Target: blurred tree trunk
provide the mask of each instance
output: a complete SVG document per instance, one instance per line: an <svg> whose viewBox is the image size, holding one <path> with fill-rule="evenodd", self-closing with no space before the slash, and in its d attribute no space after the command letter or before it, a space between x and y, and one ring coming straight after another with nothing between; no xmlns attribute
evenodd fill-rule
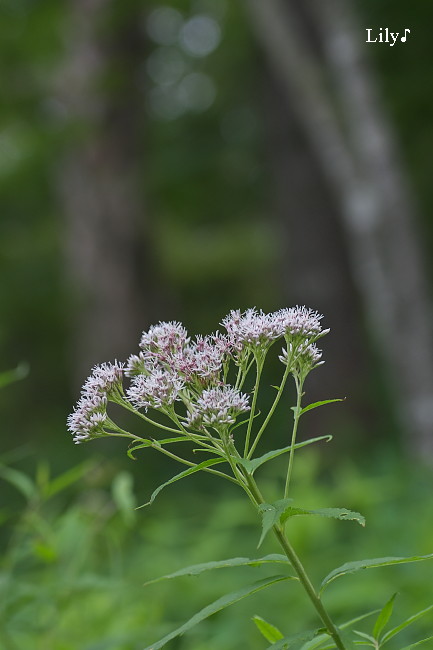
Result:
<svg viewBox="0 0 433 650"><path fill-rule="evenodd" d="M321 174L339 207L338 213L344 226L352 271L378 348L387 367L387 373L394 390L396 406L408 437L407 444L421 456L428 454L433 458L433 346L428 292L425 286L421 250L415 231L414 209L394 147L394 138L378 97L376 83L359 40L362 28L357 25L350 0L309 0L305 5L277 0L247 0L256 31L274 71L321 170ZM333 89L324 84L325 77L332 77ZM312 43L311 34L316 34L318 44Z"/></svg>
<svg viewBox="0 0 433 650"><path fill-rule="evenodd" d="M143 216L142 197L138 187L142 132L143 99L139 81L144 52L143 36L140 31L142 3L134 0L117 3L113 0L73 0L70 4L70 14L65 35L67 55L58 84L61 101L66 108L70 132L70 137L64 163L60 171L61 194L66 220L66 255L70 280L76 298L75 313L71 325L73 329L73 362L76 378L82 379L92 363L115 358L124 359L135 347L144 324L142 311L150 309L152 297L146 282L145 305L141 286L149 277L148 256L144 254L144 247L149 235Z"/></svg>

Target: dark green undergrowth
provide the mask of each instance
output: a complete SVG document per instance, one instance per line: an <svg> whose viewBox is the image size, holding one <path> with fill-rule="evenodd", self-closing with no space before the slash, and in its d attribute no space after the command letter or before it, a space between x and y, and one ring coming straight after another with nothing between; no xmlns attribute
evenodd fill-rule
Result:
<svg viewBox="0 0 433 650"><path fill-rule="evenodd" d="M279 551L270 535L257 552L260 531L255 512L233 486L215 494L212 489L212 479L190 480L183 491L170 486L160 497L157 508L134 509L149 499L149 495L135 493L133 475L104 462L92 461L71 469L60 476L51 476L48 465L41 463L31 475L22 473L10 465L1 465L2 493L8 497L1 510L0 619L0 648L8 650L139 650L166 634L221 595L275 573L265 567L227 568L212 572L211 577L191 576L145 586L144 582L192 564L234 557L258 557ZM300 550L316 584L335 567L347 561L371 557L425 554L433 552L433 520L430 500L432 472L385 454L367 469L349 460L324 473L319 454L305 450L298 460L294 486L306 507L326 507L339 502L366 515L366 529L331 520L296 517L290 521L290 534L294 547ZM286 582L274 586L211 617L180 638L168 643L169 648L200 650L264 649L266 644L251 619L257 614L288 634L318 625L295 585ZM344 577L329 587L324 597L338 622L381 606L397 591L393 624L431 604L431 567L421 564L370 570ZM432 620L421 620L413 632L410 628L387 647L398 649L432 632ZM372 622L360 623L358 629L369 630ZM273 497L271 476L269 476L269 499Z"/></svg>

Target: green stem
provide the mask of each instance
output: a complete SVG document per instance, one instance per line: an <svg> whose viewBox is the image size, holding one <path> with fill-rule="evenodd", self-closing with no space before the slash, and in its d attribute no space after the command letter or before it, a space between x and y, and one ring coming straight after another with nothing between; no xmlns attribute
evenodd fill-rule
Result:
<svg viewBox="0 0 433 650"><path fill-rule="evenodd" d="M252 445L247 457L250 459L258 443L270 420L278 404L281 397L289 374L291 369L289 364L287 364L281 383L278 389L277 394L272 405L270 410L263 423Z"/></svg>
<svg viewBox="0 0 433 650"><path fill-rule="evenodd" d="M299 420L300 418L301 403L302 397L303 380L298 380L295 376L295 380L297 392L297 398L296 409L294 413L294 419L291 442L291 446L286 480L284 495L284 498L287 498L288 494L289 488L292 472L296 438Z"/></svg>
<svg viewBox="0 0 433 650"><path fill-rule="evenodd" d="M333 622L315 589L301 561L285 535L284 530L278 525L274 525L273 530L291 565L295 571L310 600L323 623L327 631L334 641L336 647L340 650L346 650L337 628ZM256 507L265 502L259 489L252 476L248 475L246 478L250 492L253 496L252 500Z"/></svg>
<svg viewBox="0 0 433 650"><path fill-rule="evenodd" d="M250 415L246 435L245 443L244 456L248 457L247 456L249 449L249 445L251 433L255 412L261 375L264 363L264 359L260 356L256 356L256 364L257 368L256 375L256 379Z"/></svg>

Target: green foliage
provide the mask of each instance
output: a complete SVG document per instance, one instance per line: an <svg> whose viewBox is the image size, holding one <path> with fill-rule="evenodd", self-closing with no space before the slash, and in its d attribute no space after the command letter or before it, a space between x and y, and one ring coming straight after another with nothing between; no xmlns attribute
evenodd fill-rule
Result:
<svg viewBox="0 0 433 650"><path fill-rule="evenodd" d="M433 553L424 556L400 557L388 557L348 562L341 566L335 569L326 576L322 582L321 587L322 592L331 582L340 577L347 574L354 573L361 570L399 564L404 564L426 560L433 558Z"/></svg>
<svg viewBox="0 0 433 650"><path fill-rule="evenodd" d="M253 620L258 629L267 641L271 642L273 644L284 637L280 630L273 625L266 621L260 616L254 616Z"/></svg>

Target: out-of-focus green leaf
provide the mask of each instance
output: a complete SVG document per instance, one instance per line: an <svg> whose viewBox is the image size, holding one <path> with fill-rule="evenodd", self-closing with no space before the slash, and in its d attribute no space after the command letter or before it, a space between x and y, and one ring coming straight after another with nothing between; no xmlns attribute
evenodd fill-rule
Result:
<svg viewBox="0 0 433 650"><path fill-rule="evenodd" d="M146 582L145 585L152 584L164 580L175 578L182 576L189 576L198 575L204 572L211 570L223 568L245 566L251 566L256 567L265 564L272 564L279 563L290 565L285 555L277 554L272 554L256 559L252 559L240 557L219 561L198 564L183 568L177 571Z"/></svg>
<svg viewBox="0 0 433 650"><path fill-rule="evenodd" d="M433 636L429 636L429 637L423 639L412 644L408 645L401 649L402 650L411 650L416 647L428 641L432 641L433 640Z"/></svg>
<svg viewBox="0 0 433 650"><path fill-rule="evenodd" d="M261 617L256 615L252 619L256 625L258 629L266 640L273 644L283 638L284 636L278 628L271 624Z"/></svg>
<svg viewBox="0 0 433 650"><path fill-rule="evenodd" d="M24 473L12 468L6 466L0 465L0 478L8 482L13 485L29 500L35 496L37 492L36 484Z"/></svg>
<svg viewBox="0 0 433 650"><path fill-rule="evenodd" d="M379 614L375 623L373 630L373 635L376 640L378 640L382 631L383 631L391 616L393 611L394 603L397 593L394 593L392 597L387 602Z"/></svg>
<svg viewBox="0 0 433 650"><path fill-rule="evenodd" d="M333 581L339 577L350 573L354 573L360 570L408 563L426 560L433 558L433 554L423 555L425 556L399 557L386 557L349 562L335 569L326 576L321 585L321 592Z"/></svg>
<svg viewBox="0 0 433 650"><path fill-rule="evenodd" d="M315 637L318 631L316 629L307 631L284 637L271 645L267 650L289 650L287 649L299 650L306 641L309 641Z"/></svg>
<svg viewBox="0 0 433 650"><path fill-rule="evenodd" d="M23 379L28 376L29 372L29 366L26 362L21 362L15 369L7 371L0 373L0 388L4 387L12 383Z"/></svg>
<svg viewBox="0 0 433 650"><path fill-rule="evenodd" d="M165 645L173 639L183 634L202 621L225 608L245 598L274 584L288 579L287 576L274 576L262 580L225 595L209 605L196 614L184 624L155 643L145 648L145 650L157 650Z"/></svg>
<svg viewBox="0 0 433 650"><path fill-rule="evenodd" d="M135 499L133 485L133 479L132 474L126 471L121 471L114 479L112 483L112 493L113 499L123 517L126 524L131 525L136 520Z"/></svg>
<svg viewBox="0 0 433 650"><path fill-rule="evenodd" d="M433 605L432 605L416 613L394 628L385 633L381 641L382 646L390 639L413 623L417 621L427 613L433 610Z"/></svg>

